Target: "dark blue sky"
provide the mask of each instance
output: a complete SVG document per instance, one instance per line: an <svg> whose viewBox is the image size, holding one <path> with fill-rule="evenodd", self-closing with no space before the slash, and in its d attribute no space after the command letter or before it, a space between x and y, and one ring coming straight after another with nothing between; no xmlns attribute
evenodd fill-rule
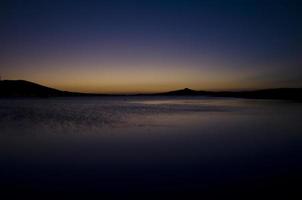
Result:
<svg viewBox="0 0 302 200"><path fill-rule="evenodd" d="M0 72L5 79L25 79L64 89L82 91L117 92L144 92L175 89L181 87L190 87L194 89L247 89L273 87L302 87L302 48L302 1L253 0L205 1L163 1L126 1L120 1L110 0L106 1L88 0L84 1L68 0L42 0L38 1L26 0L1 1L1 30L0 34L1 50Z"/></svg>

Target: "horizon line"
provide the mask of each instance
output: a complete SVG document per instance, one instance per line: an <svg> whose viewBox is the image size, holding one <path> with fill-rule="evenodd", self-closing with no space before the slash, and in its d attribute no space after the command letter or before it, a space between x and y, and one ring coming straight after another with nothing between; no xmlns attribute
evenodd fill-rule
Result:
<svg viewBox="0 0 302 200"><path fill-rule="evenodd" d="M187 87L183 87L176 89L167 90L150 92L136 91L138 92L86 92L67 90L61 89L59 88L46 85L36 82L30 81L23 79L0 79L0 81L23 81L28 82L39 85L45 87L57 90L64 92L76 93L85 94L105 95L142 95L147 94L145 95L156 94L165 93L170 92L186 90L190 90L196 92L242 92L257 91L262 90L281 89L301 89L302 87L302 86L292 87L268 87L256 88L236 89L214 89L210 90L200 89L194 89Z"/></svg>

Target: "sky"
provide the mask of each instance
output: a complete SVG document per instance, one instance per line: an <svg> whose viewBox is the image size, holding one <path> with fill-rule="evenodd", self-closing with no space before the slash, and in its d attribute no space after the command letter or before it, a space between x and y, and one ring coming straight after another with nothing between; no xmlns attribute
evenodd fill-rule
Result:
<svg viewBox="0 0 302 200"><path fill-rule="evenodd" d="M169 91L186 87L197 90L238 90L286 87L302 87L302 1L278 0L220 0L138 0L81 0L0 0L0 74L3 79L23 79L63 90L83 92L112 93L132 93Z"/></svg>

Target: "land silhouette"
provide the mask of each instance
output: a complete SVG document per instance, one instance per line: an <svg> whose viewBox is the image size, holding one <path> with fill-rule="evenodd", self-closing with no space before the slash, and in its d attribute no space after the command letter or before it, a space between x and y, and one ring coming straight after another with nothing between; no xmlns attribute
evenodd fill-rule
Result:
<svg viewBox="0 0 302 200"><path fill-rule="evenodd" d="M246 98L257 99L274 99L291 100L295 100L302 101L302 88L283 88L265 89L249 91L202 91L194 90L187 88L179 90L158 93L146 94L134 94L130 95L118 94L109 94L89 93L85 93L64 91L44 86L39 84L24 80L0 80L0 97L50 97L87 96L198 96L221 97Z"/></svg>

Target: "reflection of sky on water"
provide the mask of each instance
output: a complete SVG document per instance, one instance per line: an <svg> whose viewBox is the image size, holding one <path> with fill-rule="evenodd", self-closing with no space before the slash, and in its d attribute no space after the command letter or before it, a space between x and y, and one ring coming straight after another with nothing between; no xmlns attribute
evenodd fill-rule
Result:
<svg viewBox="0 0 302 200"><path fill-rule="evenodd" d="M155 101L136 100L127 99L120 101L115 98L111 99L80 99L74 101L70 99L60 99L54 100L50 99L40 100L2 100L0 111L1 116L0 125L2 128L2 135L6 132L16 132L9 134L18 135L24 133L29 133L40 132L37 134L49 133L70 133L80 132L88 134L92 131L100 130L104 128L116 128L120 127L125 128L132 128L138 126L149 126L156 125L152 122L158 122L158 118L162 118L163 122L167 119L173 119L179 117L182 121L191 118L193 120L196 118L194 113L213 112L224 112L232 109L231 105L209 105L209 103L198 100L174 100ZM170 125L162 123L162 127ZM186 116L182 120L181 116Z"/></svg>
<svg viewBox="0 0 302 200"><path fill-rule="evenodd" d="M1 131L0 138L1 174L2 180L14 183L23 183L34 188L44 186L39 186L38 182L47 183L51 187L60 187L55 184L58 180L64 187L87 187L88 191L92 188L97 189L100 184L104 190L124 188L123 181L131 188L140 185L141 189L151 188L166 188L165 183L171 188L188 187L192 186L214 184L232 181L247 180L279 176L291 177L297 175L299 167L302 167L301 151L302 138L300 134L302 109L301 104L292 102L231 99L200 99L196 98L186 99L180 98L176 99L139 97L115 98L60 98L48 99L0 100L0 127ZM56 173L57 177L48 176L49 173ZM82 181L88 181L87 185L83 186ZM103 178L110 182L102 182Z"/></svg>
<svg viewBox="0 0 302 200"><path fill-rule="evenodd" d="M49 99L15 100L1 100L0 113L1 117L0 124L2 135L9 134L9 135L36 134L40 135L47 134L101 134L105 131L113 132L115 131L124 133L134 131L140 127L148 127L154 129L156 135L157 127L163 127L177 130L182 129L201 129L212 124L229 125L233 122L244 122L237 125L247 125L256 121L266 120L275 122L278 115L284 110L284 117L279 117L281 121L286 120L286 116L297 113L296 107L300 109L299 104L293 105L280 102L261 101L253 100L195 98L188 99L184 98L175 99L159 98L127 97L129 98L83 98L75 99L69 98Z"/></svg>

